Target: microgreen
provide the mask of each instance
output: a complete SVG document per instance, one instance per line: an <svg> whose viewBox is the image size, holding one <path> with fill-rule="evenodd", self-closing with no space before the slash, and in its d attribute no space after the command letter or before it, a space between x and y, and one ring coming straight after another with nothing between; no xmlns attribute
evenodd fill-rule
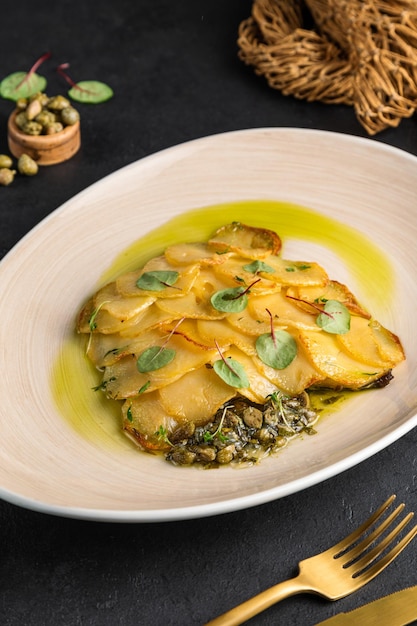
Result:
<svg viewBox="0 0 417 626"><path fill-rule="evenodd" d="M350 328L350 313L346 306L336 300L327 300L324 306L323 312L318 315L316 319L317 325L325 331L332 334L344 334L348 332Z"/></svg>
<svg viewBox="0 0 417 626"><path fill-rule="evenodd" d="M133 420L132 410L131 407L133 405L130 405L127 410L127 411L126 415L129 422L132 422Z"/></svg>
<svg viewBox="0 0 417 626"><path fill-rule="evenodd" d="M137 360L137 368L140 373L144 373L157 370L167 365L174 359L176 352L175 350L157 346L152 346L141 353L141 354Z"/></svg>
<svg viewBox="0 0 417 626"><path fill-rule="evenodd" d="M158 429L155 433L155 436L160 440L166 443L170 446L172 447L173 445L171 441L169 440L168 436L168 432L166 428L162 425L160 425Z"/></svg>
<svg viewBox="0 0 417 626"><path fill-rule="evenodd" d="M143 273L137 281L136 284L138 288L149 291L161 291L168 287L172 287L179 278L179 273L175 271L161 271L156 270Z"/></svg>
<svg viewBox="0 0 417 626"><path fill-rule="evenodd" d="M69 76L65 70L69 68L69 63L62 63L57 67L57 71L71 87L71 88L68 92L69 97L77 102L93 104L103 102L109 100L113 95L113 90L106 84L99 81L92 81L94 80L76 82Z"/></svg>
<svg viewBox="0 0 417 626"><path fill-rule="evenodd" d="M33 65L28 72L24 72L20 71L12 73L3 79L0 84L0 96L6 99L16 101L20 98L26 98L36 93L41 92L46 88L47 82L45 78L37 74L36 71L42 63L50 57L52 53L48 52L40 57Z"/></svg>
<svg viewBox="0 0 417 626"><path fill-rule="evenodd" d="M93 332L97 327L96 318L102 307L106 304L110 302L110 300L106 300L106 301L101 302L99 306L93 311L88 321L89 327L91 332Z"/></svg>
<svg viewBox="0 0 417 626"><path fill-rule="evenodd" d="M109 379L105 380L102 381L99 385L92 388L94 390L92 391L106 390L108 384L116 380L116 377L110 377Z"/></svg>
<svg viewBox="0 0 417 626"><path fill-rule="evenodd" d="M258 260L256 260L251 263L243 266L243 270L254 274L258 274L260 272L269 273L273 273L275 272L274 268L273 268L262 261Z"/></svg>
<svg viewBox="0 0 417 626"><path fill-rule="evenodd" d="M236 388L245 388L250 386L249 380L243 366L236 360L229 357L224 357L218 345L217 341L215 341L216 346L221 358L213 363L213 369L220 378L229 385Z"/></svg>
<svg viewBox="0 0 417 626"><path fill-rule="evenodd" d="M283 402L283 395L281 391L276 391L271 394L267 397L271 398L272 403L278 410L284 423L289 430L294 432L294 428L290 424L287 419L285 408Z"/></svg>
<svg viewBox="0 0 417 626"><path fill-rule="evenodd" d="M175 325L164 342L162 346L153 346L142 352L137 361L137 368L142 374L150 371L154 371L163 367L171 362L175 358L176 350L165 348L171 337L175 332L179 325L186 319L183 316ZM145 389L141 388L144 391L147 387L148 383L144 385ZM140 389L138 393L142 393Z"/></svg>
<svg viewBox="0 0 417 626"><path fill-rule="evenodd" d="M305 264L297 264L299 265L293 264L295 265L287 266L285 269L285 271L290 272L294 272L299 270L302 271L306 270L311 268L311 265Z"/></svg>
<svg viewBox="0 0 417 626"><path fill-rule="evenodd" d="M266 333L259 336L256 341L255 345L258 356L266 365L278 370L285 369L294 359L297 353L297 345L295 340L290 333L284 330L275 330L273 326L273 319L270 311L266 309L270 317L271 323L271 329L270 333Z"/></svg>
<svg viewBox="0 0 417 626"><path fill-rule="evenodd" d="M146 391L150 386L151 385L151 381L149 380L139 389L138 394L139 395L140 395Z"/></svg>
<svg viewBox="0 0 417 626"><path fill-rule="evenodd" d="M213 434L207 431L204 434L203 438L206 443L211 442L216 437L224 443L227 441L227 436L223 435L221 431L223 427L224 420L228 409L233 407L233 405L228 405L223 408L223 412L219 424Z"/></svg>
<svg viewBox="0 0 417 626"><path fill-rule="evenodd" d="M223 312L240 312L244 310L248 303L248 299L247 295L250 291L251 287L262 279L258 279L246 288L240 287L223 289L214 293L211 297L211 305L217 310Z"/></svg>

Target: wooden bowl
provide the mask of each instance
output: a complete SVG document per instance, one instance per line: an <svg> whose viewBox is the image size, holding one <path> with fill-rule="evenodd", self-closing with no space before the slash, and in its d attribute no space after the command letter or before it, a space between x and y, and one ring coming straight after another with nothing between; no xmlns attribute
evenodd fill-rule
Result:
<svg viewBox="0 0 417 626"><path fill-rule="evenodd" d="M68 125L61 131L55 134L49 135L29 135L22 132L17 126L15 122L15 118L18 112L16 109L10 116L8 122L8 143L10 152L18 159L23 153L27 154L36 161L38 165L53 165L70 159L79 149L81 144L80 125L79 121L73 125Z"/></svg>

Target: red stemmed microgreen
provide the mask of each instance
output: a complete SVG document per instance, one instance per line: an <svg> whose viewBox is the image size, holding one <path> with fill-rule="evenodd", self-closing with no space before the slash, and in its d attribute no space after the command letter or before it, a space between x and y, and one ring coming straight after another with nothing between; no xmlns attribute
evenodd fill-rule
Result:
<svg viewBox="0 0 417 626"><path fill-rule="evenodd" d="M279 329L274 329L273 322L273 317L268 308L266 310L270 317L271 330L270 333L266 333L259 336L255 343L257 354L263 363L275 369L285 369L294 359L297 353L297 345L295 340L289 332Z"/></svg>
<svg viewBox="0 0 417 626"><path fill-rule="evenodd" d="M170 349L165 347L178 327L185 319L183 316L176 324L162 345L163 346L153 346L144 350L139 356L137 360L137 368L140 373L144 373L160 369L171 362L175 358L176 352L174 349Z"/></svg>
<svg viewBox="0 0 417 626"><path fill-rule="evenodd" d="M325 331L332 334L346 334L350 329L350 312L344 304L336 300L326 300L323 306L298 298L287 295L287 298L304 303L319 311L319 314L316 319L316 324Z"/></svg>
<svg viewBox="0 0 417 626"><path fill-rule="evenodd" d="M235 388L246 388L250 386L249 380L243 366L236 360L229 357L226 358L223 354L216 340L215 341L216 347L221 358L213 363L213 368L217 375L227 384Z"/></svg>
<svg viewBox="0 0 417 626"><path fill-rule="evenodd" d="M211 305L217 310L223 312L231 312L231 313L244 311L248 303L248 299L247 295L252 287L262 279L259 278L245 288L241 287L223 289L214 293L211 297Z"/></svg>
<svg viewBox="0 0 417 626"><path fill-rule="evenodd" d="M106 84L99 81L85 81L75 82L66 71L70 67L69 63L62 63L56 68L59 75L69 84L71 88L68 92L69 97L74 100L83 103L100 103L110 99L113 95L113 90Z"/></svg>
<svg viewBox="0 0 417 626"><path fill-rule="evenodd" d="M36 93L41 92L46 88L47 82L45 78L37 74L36 71L44 61L50 58L51 54L50 52L46 52L34 63L28 72L14 72L3 79L0 84L0 96L6 99L16 101L21 98L26 98Z"/></svg>

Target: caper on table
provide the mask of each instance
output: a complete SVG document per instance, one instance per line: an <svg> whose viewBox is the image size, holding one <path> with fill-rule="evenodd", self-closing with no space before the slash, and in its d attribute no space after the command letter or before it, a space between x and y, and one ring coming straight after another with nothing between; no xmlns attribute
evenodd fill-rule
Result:
<svg viewBox="0 0 417 626"><path fill-rule="evenodd" d="M9 168L1 168L0 171L0 185L2 186L6 186L10 185L13 181L16 171Z"/></svg>
<svg viewBox="0 0 417 626"><path fill-rule="evenodd" d="M0 154L0 169L3 168L12 168L13 163L12 158L8 155L4 154Z"/></svg>
<svg viewBox="0 0 417 626"><path fill-rule="evenodd" d="M30 156L26 154L22 154L18 160L17 167L20 174L28 176L32 176L37 174L38 170L38 164Z"/></svg>

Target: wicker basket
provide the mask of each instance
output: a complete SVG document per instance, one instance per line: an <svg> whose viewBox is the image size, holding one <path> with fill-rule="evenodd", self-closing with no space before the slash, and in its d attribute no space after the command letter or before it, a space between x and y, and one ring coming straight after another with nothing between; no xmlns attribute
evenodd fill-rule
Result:
<svg viewBox="0 0 417 626"><path fill-rule="evenodd" d="M397 127L403 117L410 117L417 107L417 4L415 0L304 0L254 0L251 16L240 24L238 42L240 59L255 68L256 73L265 77L269 85L285 94L310 101L318 100L333 104L344 103L353 106L358 119L368 133L372 135L388 127ZM307 11L313 28L303 27Z"/></svg>

